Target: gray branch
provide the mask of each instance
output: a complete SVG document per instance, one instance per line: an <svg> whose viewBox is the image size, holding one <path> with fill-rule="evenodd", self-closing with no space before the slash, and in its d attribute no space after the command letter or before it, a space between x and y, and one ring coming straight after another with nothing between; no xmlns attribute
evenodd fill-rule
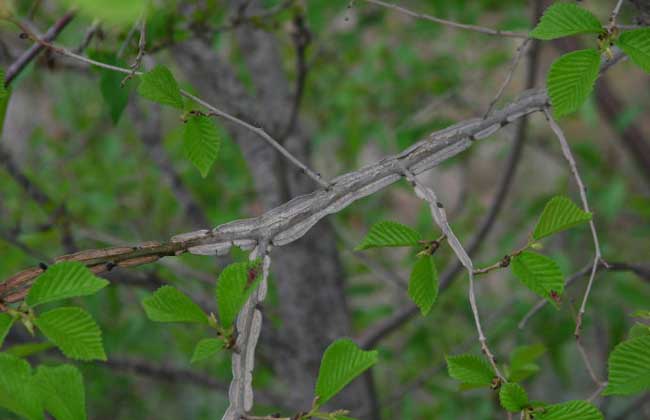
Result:
<svg viewBox="0 0 650 420"><path fill-rule="evenodd" d="M252 249L260 239L268 239L271 245L280 246L286 245L300 238L320 220L326 216L340 211L356 201L372 194L398 181L402 176L401 166L417 175L466 150L476 141L490 136L501 128L528 114L542 110L548 104L548 97L545 90L526 91L517 100L485 119L477 118L465 121L434 133L398 154L386 158L355 171L335 178L328 189L323 188L302 196L297 197L256 218L239 220L224 224L210 230L203 230L178 235L172 238L172 242L191 253L201 255L222 255L228 253L232 246L237 246L247 249Z"/></svg>

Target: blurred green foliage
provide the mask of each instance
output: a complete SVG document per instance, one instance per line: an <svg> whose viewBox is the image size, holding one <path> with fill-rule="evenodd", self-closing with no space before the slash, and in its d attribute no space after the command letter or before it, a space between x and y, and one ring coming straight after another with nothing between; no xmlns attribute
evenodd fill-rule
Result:
<svg viewBox="0 0 650 420"><path fill-rule="evenodd" d="M358 1L349 8L346 0L308 0L306 20L314 39L307 54L311 65L301 113L317 127L313 138L314 164L330 178L409 146L427 134L462 119L482 115L501 82L517 44L511 40L458 31L410 18ZM65 205L78 248L89 248L158 239L193 229L141 138L129 106L119 119L106 107L100 89L100 73L55 66L51 72L32 63L15 84L8 120L29 127L23 138L2 138L19 155L21 168L58 206ZM379 345L379 361L374 371L384 419L488 419L503 416L497 400L484 390L461 392L444 370L444 355L478 350L471 313L466 298L466 279L462 276L440 295L432 312L405 325L401 331ZM479 280L480 304L492 346L506 362L516 347L540 343L547 349L537 362L541 370L523 382L532 400L563 401L569 392L585 398L592 390L585 373L575 373L579 358L574 345L572 313L584 290L584 281L569 289L559 312L547 306L521 331L516 324L538 299L505 270ZM603 123L589 106L567 124L594 212L607 261L647 262L650 230L650 203L641 180L618 145L615 133L603 134ZM90 418L139 419L212 419L222 414L227 404L226 393L183 383L165 383L118 371L101 364L82 364ZM108 357L131 357L188 368L194 346L203 333L200 326L164 325L148 321L139 303L148 291L112 285L98 295L84 299L84 305L102 327ZM487 265L524 243L545 203L552 195L576 193L555 141L534 120L524 166L497 225L475 262ZM182 126L175 112L163 109L164 148L182 180L213 225L260 213L246 162L226 131L220 128L220 156L205 180L182 155ZM503 132L435 170L433 181L443 192L456 234L467 242L487 210L497 177L483 177L500 173L506 160L509 133ZM650 285L627 273L603 273L598 276L585 325L590 344L601 340L608 349L626 337L634 310L650 308ZM0 231L16 233L17 242L50 258L65 253L52 209L39 207L4 170L0 170ZM374 195L331 217L356 243L377 220L398 220L425 232L427 237L437 235L426 206L414 199L405 183ZM147 20L147 49L156 50L156 61L170 61L163 46L194 36L186 24L216 29L228 24L222 1L190 1L189 16L179 12L181 1L159 1ZM353 308L354 326L358 332L396 311L407 299L406 293L383 281L348 252L342 252L348 275L346 292ZM512 30L529 29L529 12L522 1L486 0L475 1L411 0L402 4L443 18ZM545 243L545 253L554 256L566 277L592 259L591 239L586 229L573 229ZM183 255L177 259L187 269L182 273L164 264L140 268L144 272L156 273L184 291L211 295L212 286L193 279L191 269L216 277L219 271L214 259ZM43 260L8 241L0 240L0 279ZM288 74L294 79L294 49L286 27L293 14L285 10L260 24L280 40ZM92 41L89 52L116 52L127 37L131 25L108 24L103 39ZM250 80L229 30L211 32L214 46L239 69L244 80ZM379 250L369 254L380 264L406 278L416 253L392 253ZM197 364L199 371L227 384L231 375L227 351ZM618 131L641 118L650 100L644 96L619 111ZM91 20L80 16L57 40L61 45L77 46ZM273 372L261 362L254 375L257 387L273 386ZM52 10L35 15L39 28L47 28L60 14ZM435 254L439 271L456 260L447 248ZM558 169L553 177L530 176L544 164ZM278 303L271 278L268 305L271 319ZM18 0L15 8L20 15L28 14L33 1ZM598 0L593 7L601 17L612 3ZM134 59L137 40L127 45L124 61ZM558 54L548 47L543 71ZM517 81L505 95L512 98L522 85ZM276 7L281 0L267 0L265 7ZM341 239L341 251L351 251L351 246ZM47 353L39 353L40 360L56 360ZM146 116L150 104L138 101ZM176 74L182 87L192 83ZM2 37L16 34L2 27ZM612 400L611 413L622 405ZM32 114L18 114L33 107ZM492 158L486 170L485 156Z"/></svg>

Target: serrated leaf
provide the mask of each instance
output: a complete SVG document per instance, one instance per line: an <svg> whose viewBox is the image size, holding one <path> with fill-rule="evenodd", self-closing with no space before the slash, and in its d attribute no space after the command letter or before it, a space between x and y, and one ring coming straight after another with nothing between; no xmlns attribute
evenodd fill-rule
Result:
<svg viewBox="0 0 650 420"><path fill-rule="evenodd" d="M34 397L34 389L31 368L28 362L15 356L0 352L0 406L18 415L31 420L43 420L43 411L41 403L39 399Z"/></svg>
<svg viewBox="0 0 650 420"><path fill-rule="evenodd" d="M183 135L183 149L186 156L200 172L202 177L206 177L212 164L217 158L220 147L220 140L218 131L211 119L209 117L200 115L191 115L185 124Z"/></svg>
<svg viewBox="0 0 650 420"><path fill-rule="evenodd" d="M608 360L609 374L608 384L603 394L606 395L628 395L642 392L650 389L650 335L643 335L638 337L627 340L617 345L611 353Z"/></svg>
<svg viewBox="0 0 650 420"><path fill-rule="evenodd" d="M622 33L616 41L616 45L620 47L632 60L635 63L647 72L650 72L650 28L645 28L643 29L632 30Z"/></svg>
<svg viewBox="0 0 650 420"><path fill-rule="evenodd" d="M85 394L82 376L78 369L70 365L61 365L56 367L39 366L35 375L34 380L45 409L50 413L58 420L86 420Z"/></svg>
<svg viewBox="0 0 650 420"><path fill-rule="evenodd" d="M161 287L155 291L153 295L142 300L143 307L149 319L158 322L185 322L208 323L208 318L202 309L187 296L172 286L167 285Z"/></svg>
<svg viewBox="0 0 650 420"><path fill-rule="evenodd" d="M409 227L396 222L388 221L382 221L373 225L368 233L361 243L354 249L358 251L366 249L382 247L391 247L418 246L421 239L420 233Z"/></svg>
<svg viewBox="0 0 650 420"><path fill-rule="evenodd" d="M222 327L226 329L230 328L234 323L238 314L250 295L257 287L261 279L261 263L258 259L257 261L236 263L231 264L224 269L219 276L216 288L216 296L219 318Z"/></svg>
<svg viewBox="0 0 650 420"><path fill-rule="evenodd" d="M554 114L559 117L569 114L579 109L591 92L599 72L600 54L594 48L572 52L564 55L557 59L551 66L547 79L547 86Z"/></svg>
<svg viewBox="0 0 650 420"><path fill-rule="evenodd" d="M141 16L145 6L145 0L111 0L110 5L101 0L65 0L72 6L76 6L86 15L92 18L98 18L113 23L133 23Z"/></svg>
<svg viewBox="0 0 650 420"><path fill-rule="evenodd" d="M525 251L520 254L512 258L510 266L513 273L520 281L536 294L546 299L555 306L558 307L558 300L562 294L564 289L564 279L559 267L553 259L537 253L528 251Z"/></svg>
<svg viewBox="0 0 650 420"><path fill-rule="evenodd" d="M508 380L512 382L519 382L537 373L541 369L535 362L546 350L544 346L540 344L535 344L533 345L523 346L515 348L513 351L510 358L510 362Z"/></svg>
<svg viewBox="0 0 650 420"><path fill-rule="evenodd" d="M592 13L587 10L572 3L561 2L557 2L546 9L539 22L530 35L534 38L544 40L549 40L572 35L588 33L601 33L603 30L600 22Z"/></svg>
<svg viewBox="0 0 650 420"><path fill-rule="evenodd" d="M378 353L376 350L370 351L361 350L351 339L338 339L329 346L325 351L322 358L315 389L315 394L318 398L317 404L320 406L326 403L350 382L376 363L378 359Z"/></svg>
<svg viewBox="0 0 650 420"><path fill-rule="evenodd" d="M449 356L446 357L449 376L459 381L464 384L468 384L472 386L490 386L495 376L495 372L488 362L481 357L469 354L463 354L465 355Z"/></svg>
<svg viewBox="0 0 650 420"><path fill-rule="evenodd" d="M168 105L179 109L183 109L183 101L179 87L171 72L165 67L160 65L141 76L141 82L138 88L138 93L145 98L163 105Z"/></svg>
<svg viewBox="0 0 650 420"><path fill-rule="evenodd" d="M74 297L85 296L93 294L107 286L109 282L103 279L97 277L82 263L75 261L63 261L48 267L46 271L37 277L36 281L30 289L26 299L27 304L33 307L44 303Z"/></svg>
<svg viewBox="0 0 650 420"><path fill-rule="evenodd" d="M222 339L214 338L207 338L199 341L195 348L191 360L191 364L211 357L217 353L224 348L224 342Z"/></svg>
<svg viewBox="0 0 650 420"><path fill-rule="evenodd" d="M13 317L6 313L0 313L0 349L2 346L5 338L12 326L15 320Z"/></svg>
<svg viewBox="0 0 650 420"><path fill-rule="evenodd" d="M535 420L603 420L604 418L601 412L592 404L586 401L570 401L564 403L549 405L545 407L541 413L535 416Z"/></svg>
<svg viewBox="0 0 650 420"><path fill-rule="evenodd" d="M593 214L583 211L568 198L563 196L555 196L546 205L533 233L533 239L538 240L591 220Z"/></svg>
<svg viewBox="0 0 650 420"><path fill-rule="evenodd" d="M432 257L428 256L419 257L411 272L408 289L408 294L420 310L423 316L427 315L430 311L438 296L438 275L436 267Z"/></svg>
<svg viewBox="0 0 650 420"><path fill-rule="evenodd" d="M499 395L501 406L508 411L513 412L520 412L529 406L529 401L528 396L524 388L519 384L512 382L501 384Z"/></svg>
<svg viewBox="0 0 650 420"><path fill-rule="evenodd" d="M106 356L103 348L101 331L92 316L83 309L76 307L65 307L52 310L39 315L34 322L38 329L69 358L80 360L106 360Z"/></svg>

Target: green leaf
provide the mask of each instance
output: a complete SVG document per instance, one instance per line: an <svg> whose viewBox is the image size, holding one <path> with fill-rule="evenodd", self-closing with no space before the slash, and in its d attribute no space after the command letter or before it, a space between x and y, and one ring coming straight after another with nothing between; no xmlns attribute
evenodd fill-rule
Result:
<svg viewBox="0 0 650 420"><path fill-rule="evenodd" d="M490 386L496 375L493 369L488 362L481 357L469 354L463 354L465 355L449 356L446 357L448 368L448 372L450 377L459 381L464 384L475 386Z"/></svg>
<svg viewBox="0 0 650 420"><path fill-rule="evenodd" d="M508 411L513 412L520 412L529 406L529 401L528 396L524 388L520 385L513 382L509 382L502 385L499 392L499 398L502 407Z"/></svg>
<svg viewBox="0 0 650 420"><path fill-rule="evenodd" d="M224 342L222 339L214 338L207 338L199 341L195 348L191 360L191 364L211 357L217 353L224 348Z"/></svg>
<svg viewBox="0 0 650 420"><path fill-rule="evenodd" d="M44 303L74 297L92 295L107 286L109 282L103 279L96 277L84 264L76 261L66 261L49 266L47 270L37 278L34 284L31 288L26 298L27 304L33 307Z"/></svg>
<svg viewBox="0 0 650 420"><path fill-rule="evenodd" d="M116 125L128 103L130 90L128 86L122 86L122 81L126 75L102 68L100 78L100 91L104 100L107 105L112 122ZM122 67L126 67L124 61L113 58L104 62Z"/></svg>
<svg viewBox="0 0 650 420"><path fill-rule="evenodd" d="M258 284L261 279L261 263L258 259L257 261L236 263L230 265L225 268L219 276L216 288L216 297L218 310L221 326L225 329L230 328L235 321L238 314L252 292L256 289Z"/></svg>
<svg viewBox="0 0 650 420"><path fill-rule="evenodd" d="M55 309L42 314L36 318L35 324L44 335L61 350L64 355L72 359L83 360L100 360L105 361L106 357L103 346L102 341L101 331L91 315L81 308L75 307L64 307Z"/></svg>
<svg viewBox="0 0 650 420"><path fill-rule="evenodd" d="M76 6L86 15L93 18L100 18L112 23L133 23L141 16L145 6L145 0L111 0L110 6L103 0L66 0L72 6Z"/></svg>
<svg viewBox="0 0 650 420"><path fill-rule="evenodd" d="M514 349L510 357L510 362L508 380L512 382L519 382L530 377L538 372L541 368L535 362L540 356L544 354L546 350L544 346L540 344L533 344L535 345L522 346Z"/></svg>
<svg viewBox="0 0 650 420"><path fill-rule="evenodd" d="M0 100L5 99L9 94L9 92L5 85L5 72L4 70L0 68Z"/></svg>
<svg viewBox="0 0 650 420"><path fill-rule="evenodd" d="M33 379L30 366L28 362L15 356L0 352L0 407L3 407L18 415L31 420L43 420L43 409L39 398L34 398L34 393Z"/></svg>
<svg viewBox="0 0 650 420"><path fill-rule="evenodd" d="M82 376L78 369L71 365L61 365L56 367L39 366L34 378L36 386L39 391L40 397L46 410L54 416L58 420L81 420L86 419L85 394Z"/></svg>
<svg viewBox="0 0 650 420"><path fill-rule="evenodd" d="M515 276L531 290L540 296L545 298L556 307L558 307L558 299L562 295L564 288L564 279L559 267L553 259L537 253L528 251L525 251L511 259L511 270Z"/></svg>
<svg viewBox="0 0 650 420"><path fill-rule="evenodd" d="M592 404L586 401L570 401L568 402L546 406L541 413L535 416L535 420L603 420L604 418L601 412Z"/></svg>
<svg viewBox="0 0 650 420"><path fill-rule="evenodd" d="M11 89L5 89L3 94L0 97L0 138L1 138L3 131L6 114L11 96ZM3 76L1 80L5 80ZM1 82L0 85L4 86Z"/></svg>
<svg viewBox="0 0 650 420"><path fill-rule="evenodd" d="M409 227L396 222L388 221L382 221L373 225L367 235L359 245L354 250L361 250L382 247L418 246L421 239L420 233Z"/></svg>
<svg viewBox="0 0 650 420"><path fill-rule="evenodd" d="M609 356L608 364L609 368L609 375L608 384L603 394L606 395L628 395L642 392L650 389L650 335L644 335L627 340L617 345Z"/></svg>
<svg viewBox="0 0 650 420"><path fill-rule="evenodd" d="M533 38L544 40L549 40L578 34L591 33L601 33L603 29L598 19L590 11L571 3L561 2L557 2L546 9L539 23L530 34Z"/></svg>
<svg viewBox="0 0 650 420"><path fill-rule="evenodd" d="M647 72L650 72L650 28L645 28L643 29L633 30L622 33L616 41L616 45L620 47L632 60L635 63Z"/></svg>
<svg viewBox="0 0 650 420"><path fill-rule="evenodd" d="M122 114L128 103L130 92L132 89L133 83L139 81L132 78L130 83L122 86L122 81L125 79L126 75L122 73L100 67L93 67L99 75L99 88L113 123L117 124ZM125 61L119 58L113 53L101 51L91 51L89 54L90 58L108 64L124 68L128 66Z"/></svg>
<svg viewBox="0 0 650 420"><path fill-rule="evenodd" d="M408 293L411 298L420 309L423 316L427 315L430 311L438 296L438 274L432 256L424 256L417 259L415 264L411 273L408 289Z"/></svg>
<svg viewBox="0 0 650 420"><path fill-rule="evenodd" d="M198 115L191 115L185 124L183 135L183 148L186 156L200 172L202 177L206 177L212 164L217 158L220 147L220 141L219 134L214 124L209 117Z"/></svg>
<svg viewBox="0 0 650 420"><path fill-rule="evenodd" d="M168 105L179 109L183 109L183 101L179 87L171 72L165 67L160 65L141 76L141 82L138 88L138 93L143 97L150 100L164 105Z"/></svg>
<svg viewBox="0 0 650 420"><path fill-rule="evenodd" d="M376 350L370 351L362 351L351 339L339 339L328 346L324 353L320 367L315 389L315 394L318 398L317 404L320 406L326 403L350 382L376 363L378 359L378 353Z"/></svg>
<svg viewBox="0 0 650 420"><path fill-rule="evenodd" d="M563 196L555 196L546 205L533 233L533 239L538 240L575 226L582 223L592 220L592 213L586 212L581 209L568 198Z"/></svg>
<svg viewBox="0 0 650 420"><path fill-rule="evenodd" d="M14 345L6 349L6 353L19 357L24 358L50 349L56 346L47 340L42 342L20 344Z"/></svg>
<svg viewBox="0 0 650 420"><path fill-rule="evenodd" d="M629 338L635 338L637 337L650 335L650 326L645 324L640 323L636 322L631 328L628 334Z"/></svg>
<svg viewBox="0 0 650 420"><path fill-rule="evenodd" d="M5 338L12 326L15 320L13 317L6 313L0 313L0 349L2 346Z"/></svg>
<svg viewBox="0 0 650 420"><path fill-rule="evenodd" d="M172 286L167 285L161 287L155 291L153 295L142 300L142 304L147 315L150 320L158 322L185 322L208 323L208 318L202 309L187 296Z"/></svg>
<svg viewBox="0 0 650 420"><path fill-rule="evenodd" d="M630 316L634 317L646 319L650 319L650 310L637 310Z"/></svg>
<svg viewBox="0 0 650 420"><path fill-rule="evenodd" d="M594 48L572 52L564 55L557 59L551 66L547 79L547 86L554 114L559 117L569 114L579 109L591 92L599 72L600 54Z"/></svg>

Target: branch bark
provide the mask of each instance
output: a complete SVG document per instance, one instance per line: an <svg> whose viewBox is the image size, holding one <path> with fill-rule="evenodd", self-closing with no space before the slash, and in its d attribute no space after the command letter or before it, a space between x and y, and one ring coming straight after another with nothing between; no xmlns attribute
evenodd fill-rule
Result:
<svg viewBox="0 0 650 420"><path fill-rule="evenodd" d="M519 99L485 119L477 118L461 122L445 129L433 133L400 153L334 179L329 189L321 189L295 198L254 218L237 220L209 229L176 235L164 243L149 243L133 247L119 247L85 251L60 257L56 260L74 260L83 262L97 273L107 271L106 265L110 263L119 266L133 266L155 262L162 257L179 255L186 252L198 255L224 255L234 246L249 250L256 245L259 238L268 238L273 246L285 246L301 238L319 221L328 215L339 212L354 202L387 187L401 178L400 165L417 175L466 150L476 141L488 137L501 128L531 113L541 111L548 103L548 97L545 90L526 91ZM39 268L32 268L16 274L0 284L0 297L7 302L15 302L21 299L6 300L18 289L28 287L32 280L43 271Z"/></svg>

